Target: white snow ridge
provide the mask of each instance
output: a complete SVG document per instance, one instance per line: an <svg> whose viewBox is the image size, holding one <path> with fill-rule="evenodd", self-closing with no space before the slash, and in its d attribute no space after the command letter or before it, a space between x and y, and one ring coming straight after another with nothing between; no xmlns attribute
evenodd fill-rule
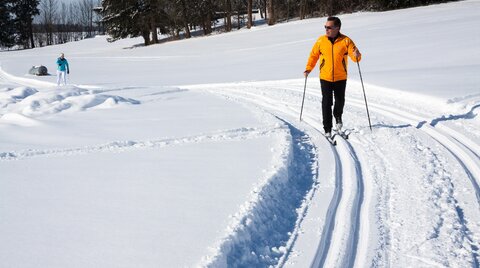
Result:
<svg viewBox="0 0 480 268"><path fill-rule="evenodd" d="M342 32L352 38L362 53L362 86L357 65L349 63L343 124L350 137L335 136L336 147L325 139L322 121L322 99L317 66L306 81L303 75L307 56L316 39L324 33L325 18L290 21L271 26L259 23L251 29L142 47L142 38L125 39L109 44L103 36L72 43L28 50L0 52L0 267L7 267L328 267L480 267L480 61L480 0L468 0L389 12L342 14ZM71 68L67 86L55 86L56 75L36 77L25 73L34 63L55 71L55 59L60 52L65 53ZM366 94L372 127L370 131L363 88ZM302 121L299 116L304 95Z"/></svg>

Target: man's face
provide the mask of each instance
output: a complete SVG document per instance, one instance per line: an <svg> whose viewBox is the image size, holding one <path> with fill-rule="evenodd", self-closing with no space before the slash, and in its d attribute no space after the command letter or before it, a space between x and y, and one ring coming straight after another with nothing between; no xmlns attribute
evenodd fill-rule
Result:
<svg viewBox="0 0 480 268"><path fill-rule="evenodd" d="M338 27L334 26L334 22L332 21L327 21L325 24L326 35L330 38L333 38L337 36L339 32L340 29Z"/></svg>

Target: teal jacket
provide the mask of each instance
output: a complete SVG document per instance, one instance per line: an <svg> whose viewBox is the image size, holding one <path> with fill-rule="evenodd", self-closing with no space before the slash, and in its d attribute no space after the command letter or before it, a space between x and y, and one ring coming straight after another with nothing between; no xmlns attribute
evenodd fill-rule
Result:
<svg viewBox="0 0 480 268"><path fill-rule="evenodd" d="M65 58L61 59L63 58L58 58L57 61L57 70L61 71L65 71L69 72L69 67L68 62Z"/></svg>

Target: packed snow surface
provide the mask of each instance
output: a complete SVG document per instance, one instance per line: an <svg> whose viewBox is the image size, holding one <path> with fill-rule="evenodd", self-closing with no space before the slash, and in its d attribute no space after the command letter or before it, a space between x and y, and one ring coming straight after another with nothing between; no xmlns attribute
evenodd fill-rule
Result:
<svg viewBox="0 0 480 268"><path fill-rule="evenodd" d="M323 31L324 18L293 21L272 26L260 25L247 30L170 42L144 47L138 38L109 43L104 36L78 42L29 50L0 52L0 267L435 267L479 267L480 215L480 39L480 0L471 0L381 13L359 13L342 15L342 32L353 39L363 55L360 65L350 62L346 104L343 119L349 138L334 137L338 144L334 147L324 138L321 117L321 94L317 68L306 81L302 75L310 49ZM71 68L67 86L56 86L55 59L64 52ZM27 75L30 66L46 65L51 76L39 77ZM372 126L370 131L366 110L363 87L367 97ZM306 90L303 117L298 120L305 86ZM358 67L362 70L363 88Z"/></svg>

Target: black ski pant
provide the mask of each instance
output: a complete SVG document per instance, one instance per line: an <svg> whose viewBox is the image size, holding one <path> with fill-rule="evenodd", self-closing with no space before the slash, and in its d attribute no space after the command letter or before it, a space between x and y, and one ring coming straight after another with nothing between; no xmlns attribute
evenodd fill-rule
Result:
<svg viewBox="0 0 480 268"><path fill-rule="evenodd" d="M333 112L333 116L337 119L337 123L341 119L345 102L345 98L346 80L331 82L324 80L320 80L321 85L322 97L322 105L323 125L325 132L331 132L332 126L332 105L334 105ZM333 98L335 98L335 103L333 103Z"/></svg>

